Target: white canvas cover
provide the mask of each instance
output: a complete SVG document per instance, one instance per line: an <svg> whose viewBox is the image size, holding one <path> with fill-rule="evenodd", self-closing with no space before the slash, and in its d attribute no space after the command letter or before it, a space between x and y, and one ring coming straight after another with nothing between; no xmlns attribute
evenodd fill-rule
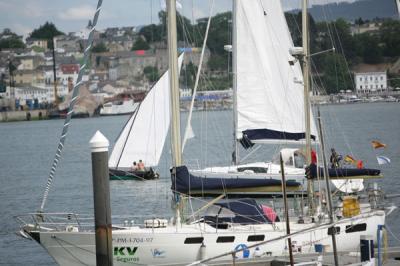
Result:
<svg viewBox="0 0 400 266"><path fill-rule="evenodd" d="M238 119L237 135L240 140L243 131L247 130L262 129L293 133L305 133L305 128L303 76L299 62L290 65L288 60L295 61L288 51L294 45L279 0L262 0L258 1L238 0L236 21L237 39L237 104ZM311 124L311 134L317 136L315 124L312 119Z"/></svg>
<svg viewBox="0 0 400 266"><path fill-rule="evenodd" d="M158 165L170 124L170 96L169 75L167 70L149 92L141 103L137 111L132 115L122 131L116 142L109 159L109 168L127 168L131 167L134 161L143 160L145 166L154 166ZM183 53L178 59L179 70L183 61Z"/></svg>

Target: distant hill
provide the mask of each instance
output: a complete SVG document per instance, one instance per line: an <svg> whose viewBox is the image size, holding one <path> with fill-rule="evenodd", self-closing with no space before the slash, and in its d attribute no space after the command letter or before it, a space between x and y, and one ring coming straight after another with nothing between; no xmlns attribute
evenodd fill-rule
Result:
<svg viewBox="0 0 400 266"><path fill-rule="evenodd" d="M376 18L398 18L399 16L396 5L395 0L361 0L351 3L343 2L339 3L335 3L323 5L313 5L309 10L315 20L318 21L335 20L339 18L343 18L347 20L353 21L360 17L364 20L370 20ZM292 10L296 13L301 10Z"/></svg>

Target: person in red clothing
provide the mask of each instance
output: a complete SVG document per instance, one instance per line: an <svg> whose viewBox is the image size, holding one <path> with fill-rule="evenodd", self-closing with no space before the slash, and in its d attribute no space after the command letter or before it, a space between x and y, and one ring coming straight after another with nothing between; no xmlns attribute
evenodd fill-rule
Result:
<svg viewBox="0 0 400 266"><path fill-rule="evenodd" d="M315 150L313 149L311 149L311 163L313 164L317 164L317 155Z"/></svg>

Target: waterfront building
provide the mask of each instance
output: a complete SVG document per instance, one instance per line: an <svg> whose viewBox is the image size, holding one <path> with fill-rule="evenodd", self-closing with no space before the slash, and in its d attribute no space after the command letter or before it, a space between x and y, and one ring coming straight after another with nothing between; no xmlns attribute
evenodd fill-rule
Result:
<svg viewBox="0 0 400 266"><path fill-rule="evenodd" d="M369 93L382 92L387 90L387 75L386 71L382 72L370 72L354 73L355 84L357 93Z"/></svg>

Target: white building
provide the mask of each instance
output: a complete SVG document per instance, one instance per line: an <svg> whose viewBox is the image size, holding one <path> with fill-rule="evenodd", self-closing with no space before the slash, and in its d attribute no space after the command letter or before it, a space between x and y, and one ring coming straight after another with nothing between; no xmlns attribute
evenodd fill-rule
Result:
<svg viewBox="0 0 400 266"><path fill-rule="evenodd" d="M38 103L48 102L48 103L53 101L54 100L50 98L50 94L48 89L46 89L30 86L26 86L28 87L15 87L14 92L15 90L15 99L19 100L19 105L23 105L27 104L27 100L34 101L36 98L38 101Z"/></svg>
<svg viewBox="0 0 400 266"><path fill-rule="evenodd" d="M370 93L386 91L387 89L387 73L385 72L366 72L362 73L355 73L354 76L356 89L357 93Z"/></svg>
<svg viewBox="0 0 400 266"><path fill-rule="evenodd" d="M181 98L185 98L192 97L192 89L184 89L180 88L180 96Z"/></svg>

